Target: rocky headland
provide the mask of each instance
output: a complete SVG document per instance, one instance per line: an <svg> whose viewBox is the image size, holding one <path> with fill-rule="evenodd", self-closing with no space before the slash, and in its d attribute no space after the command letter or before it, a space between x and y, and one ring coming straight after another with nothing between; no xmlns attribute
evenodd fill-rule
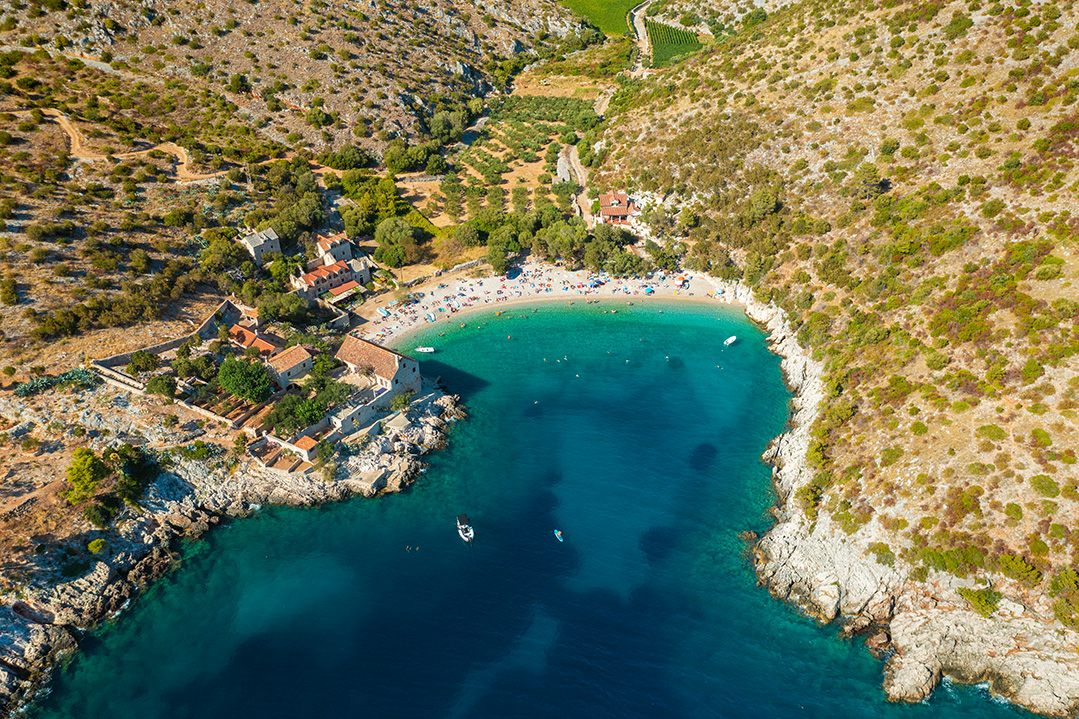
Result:
<svg viewBox="0 0 1079 719"><path fill-rule="evenodd" d="M47 683L54 667L77 648L83 632L120 611L152 581L176 566L183 543L196 539L227 518L247 516L264 504L309 506L401 490L413 482L423 467L422 454L443 447L448 424L465 416L457 397L430 388L404 412L408 424L371 438L361 445L354 445L329 480L319 472L288 473L262 467L250 456L233 465L222 461L224 450L200 459L185 459L176 454L147 489L138 509L124 510L106 551L92 555L92 564L75 578L65 578L62 566L31 554L18 560L24 582L0 596L0 703L5 715L16 710ZM48 403L32 403L9 396L0 398L0 414L47 425L70 406L121 405L126 411L120 413L85 409L83 420L99 438L140 436L152 444L168 437L147 436L130 422L134 416L146 413L146 408L106 387L79 392L79 402L59 397ZM182 426L171 437L186 441L203 432L184 432ZM90 442L107 445L109 440L97 439Z"/></svg>
<svg viewBox="0 0 1079 719"><path fill-rule="evenodd" d="M844 636L865 635L868 649L885 660L884 691L890 701L920 702L928 697L946 675L964 683L988 683L992 692L1036 713L1052 716L1074 716L1079 706L1079 634L1057 621L1047 598L1034 596L1013 580L997 580L995 587L1006 595L988 618L974 611L958 590L983 588L986 582L931 570L926 582L910 576L915 568L897 556L881 562L871 545L888 537L876 519L849 535L827 512L810 521L795 500L796 491L813 480L813 472L806 463L811 427L825 398L824 369L799 344L782 310L758 300L749 288L739 283L718 283L726 300L744 305L746 314L768 332L772 350L782 358L782 370L794 395L790 428L772 442L763 457L772 467L778 503L773 510L778 523L758 541L754 555L758 579L776 597L797 605L821 622L840 622Z"/></svg>

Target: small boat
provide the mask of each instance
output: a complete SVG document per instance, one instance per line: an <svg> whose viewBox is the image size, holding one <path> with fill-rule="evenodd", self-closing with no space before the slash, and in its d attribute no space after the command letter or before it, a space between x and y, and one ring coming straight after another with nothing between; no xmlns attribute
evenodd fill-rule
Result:
<svg viewBox="0 0 1079 719"><path fill-rule="evenodd" d="M435 353L435 348L427 346L422 346L417 348L416 346L415 351L421 353Z"/></svg>
<svg viewBox="0 0 1079 719"><path fill-rule="evenodd" d="M563 542L563 536L561 530L557 529L554 530L554 535L555 535L559 542Z"/></svg>
<svg viewBox="0 0 1079 719"><path fill-rule="evenodd" d="M729 346L733 344L737 339L737 337L735 336L730 336L729 338L724 341L724 346Z"/></svg>
<svg viewBox="0 0 1079 719"><path fill-rule="evenodd" d="M465 514L457 515L457 529L460 536L464 542L471 544L474 538L474 530L470 524L469 519Z"/></svg>

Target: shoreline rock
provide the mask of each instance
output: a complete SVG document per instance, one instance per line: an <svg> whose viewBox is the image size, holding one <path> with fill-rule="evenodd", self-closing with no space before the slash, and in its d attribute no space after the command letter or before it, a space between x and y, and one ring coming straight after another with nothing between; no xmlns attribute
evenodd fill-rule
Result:
<svg viewBox="0 0 1079 719"><path fill-rule="evenodd" d="M889 701L917 702L926 699L946 675L962 683L989 682L993 692L1031 711L1050 716L1072 716L1079 708L1079 635L1048 616L1006 599L990 619L973 612L956 590L975 583L933 571L924 583L910 578L911 567L897 558L893 567L878 563L867 545L888 537L874 520L850 536L823 513L811 523L794 501L796 491L814 478L806 463L811 427L825 398L822 365L805 354L781 309L756 300L751 289L739 283L713 282L723 292L722 301L743 306L747 316L766 330L772 351L780 356L784 378L793 395L790 426L770 443L761 458L770 465L777 494L776 524L759 539L747 537L759 581L774 597L794 604L824 623L840 620L844 636L866 635L867 650L886 659L882 684ZM76 579L50 587L29 588L22 597L4 597L9 611L0 615L0 703L8 716L48 683L54 665L77 649L80 632L119 612L154 579L170 571L178 561L174 550L180 539L199 537L226 517L246 517L260 504L307 506L404 489L414 481L423 464L414 456L443 446L446 423L463 416L455 397L440 396L440 411L420 418L420 426L403 431L403 453L390 444L372 448L376 454L397 456L384 483L366 485L346 476L327 482L311 475L284 480L252 463L227 476L201 471L195 463L182 463L177 472L163 473L148 492L145 515L127 522L122 532L131 547Z"/></svg>
<svg viewBox="0 0 1079 719"><path fill-rule="evenodd" d="M382 458L393 470L385 483L373 489L355 481L343 467L330 482L316 474L290 475L263 468L250 458L230 473L225 467L212 468L201 462L177 461L173 467L159 475L147 489L138 514L117 522L119 548L94 562L92 568L73 580L56 582L40 576L15 595L0 596L7 611L0 611L0 706L3 716L12 716L47 685L56 666L76 650L84 632L119 613L152 582L178 566L180 541L199 538L226 518L249 517L260 505L269 504L303 507L402 490L414 482L423 466L420 456L445 445L445 434L450 423L465 416L458 397L433 390L414 401L407 412L411 426L394 434L409 447L403 453L389 443L372 442L364 451Z"/></svg>
<svg viewBox="0 0 1079 719"><path fill-rule="evenodd" d="M805 461L812 427L824 398L823 366L806 355L780 309L757 300L749 288L739 283L716 282L725 299L743 305L748 316L767 330L772 351L781 357L784 376L794 396L791 426L768 446L761 459L772 466L777 498L776 523L757 543L753 558L759 582L776 598L795 604L824 624L841 619L846 636L867 635L867 650L886 660L882 684L889 702L918 702L928 698L946 675L963 684L988 682L993 693L1035 713L1051 716L1074 716L1079 709L1079 634L1052 618L1005 599L990 619L972 610L956 591L975 582L933 571L925 583L910 578L912 567L896 557L893 567L878 563L868 544L888 538L886 532L874 521L849 536L823 512L811 523L794 501L796 491L814 478Z"/></svg>

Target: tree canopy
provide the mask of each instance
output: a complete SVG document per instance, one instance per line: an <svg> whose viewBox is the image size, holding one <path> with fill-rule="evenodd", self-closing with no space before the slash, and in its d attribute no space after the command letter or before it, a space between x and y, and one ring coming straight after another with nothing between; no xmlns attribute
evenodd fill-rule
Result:
<svg viewBox="0 0 1079 719"><path fill-rule="evenodd" d="M66 471L67 480L73 486L67 493L67 498L74 503L85 500L92 496L99 482L110 473L108 466L89 448L78 448L73 451L72 461Z"/></svg>
<svg viewBox="0 0 1079 719"><path fill-rule="evenodd" d="M222 363L218 376L219 385L231 394L253 403L260 403L268 399L272 392L271 380L266 369L261 363L243 361L230 356Z"/></svg>

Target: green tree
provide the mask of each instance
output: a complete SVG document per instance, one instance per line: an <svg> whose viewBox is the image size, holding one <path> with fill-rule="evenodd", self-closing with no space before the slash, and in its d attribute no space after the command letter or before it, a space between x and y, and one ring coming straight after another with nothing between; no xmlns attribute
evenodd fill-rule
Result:
<svg viewBox="0 0 1079 719"><path fill-rule="evenodd" d="M148 272L151 266L151 260L149 255L144 249L135 249L130 256L129 265L133 272L144 274Z"/></svg>
<svg viewBox="0 0 1079 719"><path fill-rule="evenodd" d="M391 267L399 267L419 259L420 253L417 238L417 230L405 220L397 217L391 217L381 222L375 232L375 237L377 248L374 254L374 260L383 262Z"/></svg>
<svg viewBox="0 0 1079 719"><path fill-rule="evenodd" d="M473 247L481 244L481 240L479 232L473 224L469 223L465 223L456 227L453 234L455 240L465 247Z"/></svg>
<svg viewBox="0 0 1079 719"><path fill-rule="evenodd" d="M176 379L170 375L157 375L149 380L146 385L146 391L151 394L159 395L171 399L175 396L177 385Z"/></svg>
<svg viewBox="0 0 1079 719"><path fill-rule="evenodd" d="M67 480L71 484L71 488L66 495L71 502L78 502L87 499L92 496L99 482L109 474L109 468L91 449L83 448L78 448L73 451L72 460L66 471Z"/></svg>
<svg viewBox="0 0 1079 719"><path fill-rule="evenodd" d="M229 356L222 364L218 374L218 381L221 387L231 394L256 404L265 401L272 393L272 383L266 369L261 363L244 361Z"/></svg>
<svg viewBox="0 0 1079 719"><path fill-rule="evenodd" d="M411 391L408 391L404 393L396 395L391 402L391 410L396 411L402 411L408 408L409 404L410 404L415 393Z"/></svg>
<svg viewBox="0 0 1079 719"><path fill-rule="evenodd" d="M853 183L853 189L856 196L863 199L874 199L882 193L882 184L883 182L876 165L869 162L863 162L855 172Z"/></svg>
<svg viewBox="0 0 1079 719"><path fill-rule="evenodd" d="M155 370L159 367L159 360L157 356L146 352L143 350L137 350L132 356L126 368L127 374L132 375Z"/></svg>

